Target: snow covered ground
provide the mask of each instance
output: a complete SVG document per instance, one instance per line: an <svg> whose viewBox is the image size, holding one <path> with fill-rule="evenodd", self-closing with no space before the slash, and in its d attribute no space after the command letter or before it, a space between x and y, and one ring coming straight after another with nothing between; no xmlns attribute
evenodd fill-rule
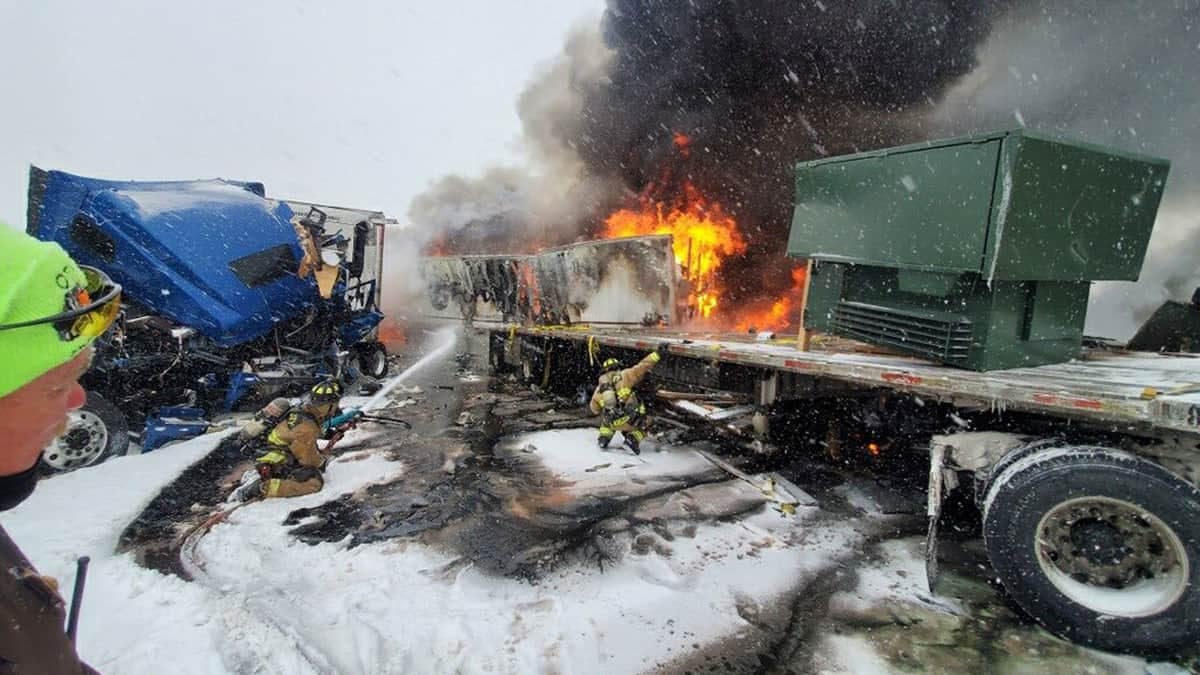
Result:
<svg viewBox="0 0 1200 675"><path fill-rule="evenodd" d="M29 500L3 517L4 526L42 573L57 577L67 589L74 582L75 559L82 554L92 557L81 616L79 647L84 658L104 673L200 673L253 672L237 662L241 644L261 645L263 656L279 650L280 629L261 621L246 609L252 601L139 567L130 554L114 554L120 533L160 489L190 464L213 448L220 437L203 437L140 456L115 458L101 465L43 481ZM331 468L324 500L399 469L399 465L375 459L361 462L342 461ZM240 555L253 556L255 550L247 548ZM285 668L266 672L300 672ZM259 504L265 509L282 504Z"/></svg>
<svg viewBox="0 0 1200 675"><path fill-rule="evenodd" d="M658 667L747 628L758 609L831 562L844 535L816 537L804 528L806 510L791 518L763 508L724 523L702 521L678 529L680 536L648 546L628 531L614 564L603 566L582 562L563 565L535 583L489 575L445 552L413 541L393 541L348 548L345 542L308 545L289 535L281 521L294 509L320 504L368 485L403 477L404 465L370 449L339 456L330 466L324 491L307 497L249 504L215 527L195 548L202 566L194 583L139 567L130 554L114 554L121 531L166 483L215 446L220 437L213 434L139 456L115 458L105 464L46 480L23 506L4 515L4 524L42 571L71 586L76 556L92 557L79 634L80 653L105 673L163 673L637 672ZM640 495L713 469L691 451L648 452L640 458L596 448L592 430L536 433L514 440L521 453L557 476L566 500L596 495ZM762 500L752 485L734 481L704 487L703 509L721 492L740 512ZM668 491L661 499L644 504L647 519L701 511L693 496Z"/></svg>
<svg viewBox="0 0 1200 675"><path fill-rule="evenodd" d="M4 524L43 571L71 584L76 555L93 557L80 629L80 652L105 673L177 673L634 672L652 668L745 628L747 607L765 604L832 560L837 546L795 546L800 541L819 542L804 533L805 514L788 518L767 509L732 523L699 523L691 539L679 539L605 568L581 564L564 567L537 583L491 577L469 567L457 567L452 556L409 541L366 545L347 550L341 544L304 545L279 525L288 512L402 474L403 466L366 451L343 456L331 466L325 491L297 499L256 503L239 510L199 543L206 573L195 584L140 568L129 555L113 555L119 533L161 487L217 442L208 436L138 457L117 458L100 466L47 480L27 503L6 515ZM647 454L641 459L596 449L590 430L532 434L521 441L537 447L536 457L577 490L615 490L619 484L642 485L712 468L687 450ZM734 481L729 489L753 500L754 488Z"/></svg>
<svg viewBox="0 0 1200 675"><path fill-rule="evenodd" d="M560 569L536 584L492 577L470 567L459 567L452 556L412 542L366 545L345 552L330 544L309 546L292 541L278 522L292 505L269 504L244 509L205 539L201 552L210 563L210 580L222 593L246 599L246 606L266 623L287 627L305 658L293 660L281 672L634 672L654 666L739 629L744 623L735 604L748 598L763 603L795 584L795 575L826 563L830 551L793 549L787 542L801 521L763 512L738 523L698 527L693 539L673 545L670 552L628 557L606 570L580 564ZM560 476L590 483L595 474L584 471L614 458L595 449L589 432L552 432L529 437ZM637 467L643 478L676 473L681 460L663 453Z"/></svg>
<svg viewBox="0 0 1200 675"><path fill-rule="evenodd" d="M836 623L821 626L812 665L818 673L897 673L924 670L930 672L973 672L1139 675L1144 673L1186 675L1186 670L1169 663L1150 664L1139 658L1105 653L1079 647L1017 622L989 587L953 573L947 584L938 586L944 595L932 595L926 588L922 536L882 541L869 561L858 567L857 585L829 597L827 617Z"/></svg>

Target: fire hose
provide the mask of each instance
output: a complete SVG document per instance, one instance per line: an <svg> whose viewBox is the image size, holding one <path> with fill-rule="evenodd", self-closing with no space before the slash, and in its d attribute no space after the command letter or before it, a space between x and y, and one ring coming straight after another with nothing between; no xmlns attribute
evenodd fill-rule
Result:
<svg viewBox="0 0 1200 675"><path fill-rule="evenodd" d="M331 450L344 436L350 430L356 427L359 422L364 421L377 422L375 423L401 425L407 429L411 429L412 425L404 419L368 414L357 408L352 408L328 420L324 425L324 429L330 437L322 452L327 455Z"/></svg>

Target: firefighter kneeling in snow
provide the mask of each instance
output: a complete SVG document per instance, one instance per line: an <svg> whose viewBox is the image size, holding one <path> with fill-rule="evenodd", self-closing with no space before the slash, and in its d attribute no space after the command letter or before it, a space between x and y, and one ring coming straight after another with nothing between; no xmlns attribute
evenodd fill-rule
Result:
<svg viewBox="0 0 1200 675"><path fill-rule="evenodd" d="M340 403L341 387L336 381L327 381L312 387L308 402L298 409L294 409L270 431L266 439L266 445L256 460L256 467L261 479L260 493L264 497L294 497L313 493L322 489L324 481L322 473L327 460L317 447L317 440L323 436L325 423L336 414Z"/></svg>
<svg viewBox="0 0 1200 675"><path fill-rule="evenodd" d="M634 389L667 351L668 344L664 343L633 367L621 369L618 359L610 358L603 362L601 374L589 405L591 413L601 415L602 420L599 429L598 445L606 449L617 431L622 432L625 445L635 454L640 454L640 443L646 435L645 428L648 422L645 404L640 401Z"/></svg>

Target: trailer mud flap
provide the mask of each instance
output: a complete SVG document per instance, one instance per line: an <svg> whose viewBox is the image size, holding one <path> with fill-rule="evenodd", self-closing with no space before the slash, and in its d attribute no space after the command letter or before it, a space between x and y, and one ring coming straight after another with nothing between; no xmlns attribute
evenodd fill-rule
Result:
<svg viewBox="0 0 1200 675"><path fill-rule="evenodd" d="M937 538L938 534L938 526L941 513L945 483L943 479L946 446L942 444L934 444L931 449L927 508L928 524L925 549L925 565L928 589L933 594L939 574Z"/></svg>

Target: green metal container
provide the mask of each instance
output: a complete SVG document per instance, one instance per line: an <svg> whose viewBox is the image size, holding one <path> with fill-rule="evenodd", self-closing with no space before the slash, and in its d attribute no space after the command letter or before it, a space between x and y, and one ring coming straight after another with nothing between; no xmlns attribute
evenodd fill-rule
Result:
<svg viewBox="0 0 1200 675"><path fill-rule="evenodd" d="M855 338L967 368L989 370L1065 361L1079 353L1090 281L1138 279L1169 166L1167 162L1017 129L802 163L797 168L797 198L788 247L788 255L816 260L805 318L805 327Z"/></svg>

